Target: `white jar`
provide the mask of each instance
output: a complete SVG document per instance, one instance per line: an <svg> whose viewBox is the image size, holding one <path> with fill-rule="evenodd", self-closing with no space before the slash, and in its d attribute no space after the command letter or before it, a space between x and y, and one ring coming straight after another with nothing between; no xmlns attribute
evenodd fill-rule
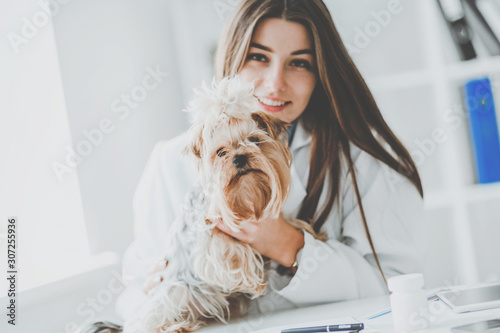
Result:
<svg viewBox="0 0 500 333"><path fill-rule="evenodd" d="M391 293L390 300L394 324L396 332L408 332L425 329L429 326L429 314L426 295L423 289L424 283L423 275L419 273L415 274L409 274L392 277L388 279L388 287Z"/></svg>

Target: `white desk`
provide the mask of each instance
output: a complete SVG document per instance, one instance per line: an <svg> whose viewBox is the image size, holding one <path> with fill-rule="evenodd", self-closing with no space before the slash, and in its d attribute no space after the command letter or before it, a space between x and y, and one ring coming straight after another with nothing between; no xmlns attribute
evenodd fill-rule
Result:
<svg viewBox="0 0 500 333"><path fill-rule="evenodd" d="M2 309L2 314L0 324L0 333L74 333L76 327L85 323L104 319L118 323L120 319L115 313L114 305L118 296L125 288L121 282L120 269L119 265L111 265L56 282L19 293L17 299L16 326L7 324L6 309L9 299L5 297L0 298L0 305Z"/></svg>
<svg viewBox="0 0 500 333"><path fill-rule="evenodd" d="M211 325L201 330L200 333L220 333L224 332L231 333L240 333L256 331L270 327L285 325L297 325L297 327L301 327L303 323L346 317L353 317L362 322L368 327L380 332L395 332L392 322L392 316L390 313L379 317L375 319L367 320L374 314L389 308L389 296L383 296L381 297L334 303L316 306L295 309L278 312L261 317L257 317L244 321L239 320L226 325ZM456 314L445 304L441 300L429 301L430 317L431 327L421 332L450 332L451 327L462 325L488 319L500 318L500 308L473 312L461 314ZM280 329L275 332L279 333Z"/></svg>
<svg viewBox="0 0 500 333"><path fill-rule="evenodd" d="M0 332L26 333L30 332L45 333L72 333L74 327L88 321L105 320L119 323L120 319L114 312L114 304L117 297L124 287L121 283L119 274L120 270L119 265L112 265L65 280L28 291L19 294L18 302L17 325L13 327L6 324L5 315L0 324ZM298 325L315 321L327 321L343 317L353 317L368 326L382 332L394 332L392 324L392 316L388 314L372 320L366 320L372 315L389 307L389 299L387 295L382 297L335 303L276 312L265 316L250 318L233 322L228 325L211 325L199 331L203 333L245 333L282 325ZM449 332L451 327L488 319L500 318L500 308L463 314L456 314L440 301L429 303L430 307L432 327L424 332ZM0 298L0 305L5 309L7 298Z"/></svg>

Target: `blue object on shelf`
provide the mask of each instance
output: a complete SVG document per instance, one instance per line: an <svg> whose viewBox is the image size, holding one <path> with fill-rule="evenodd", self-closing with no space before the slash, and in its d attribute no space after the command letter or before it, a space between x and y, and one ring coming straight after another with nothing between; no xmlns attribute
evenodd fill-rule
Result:
<svg viewBox="0 0 500 333"><path fill-rule="evenodd" d="M490 81L488 78L468 81L465 86L465 94L474 155L475 159L476 171L478 183L490 183L500 181L500 141L492 91Z"/></svg>

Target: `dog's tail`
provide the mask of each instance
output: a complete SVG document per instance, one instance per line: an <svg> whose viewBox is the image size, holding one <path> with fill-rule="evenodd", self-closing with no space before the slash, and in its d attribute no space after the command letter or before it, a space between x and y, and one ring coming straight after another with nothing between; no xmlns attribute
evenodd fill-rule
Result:
<svg viewBox="0 0 500 333"><path fill-rule="evenodd" d="M78 333L121 333L123 332L123 328L121 326L114 324L110 322L102 321L98 322L97 322L89 324L83 327L78 330Z"/></svg>

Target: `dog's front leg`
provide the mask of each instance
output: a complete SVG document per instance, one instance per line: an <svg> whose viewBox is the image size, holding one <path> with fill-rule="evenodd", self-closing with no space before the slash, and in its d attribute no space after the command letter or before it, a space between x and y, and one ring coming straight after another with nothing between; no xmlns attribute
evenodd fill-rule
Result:
<svg viewBox="0 0 500 333"><path fill-rule="evenodd" d="M220 287L223 290L230 293L239 292L248 294L253 297L257 297L265 293L266 289L264 261L261 255L255 252L250 245L241 242L237 240L216 228L213 228L211 235L207 235L201 243L199 248L200 254L194 265L195 271L200 278L208 284Z"/></svg>

